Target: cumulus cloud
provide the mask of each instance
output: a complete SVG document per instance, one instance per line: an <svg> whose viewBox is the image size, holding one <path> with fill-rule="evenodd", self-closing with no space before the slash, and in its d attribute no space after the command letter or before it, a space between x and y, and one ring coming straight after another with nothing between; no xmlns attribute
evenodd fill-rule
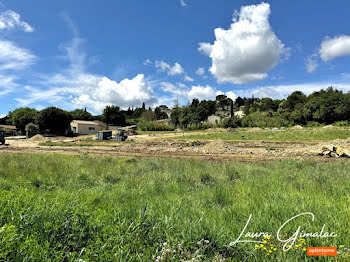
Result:
<svg viewBox="0 0 350 262"><path fill-rule="evenodd" d="M217 91L213 88L207 85L208 86L192 86L191 90L188 93L188 97L190 100L194 98L198 98L199 100L212 99L216 97L216 95Z"/></svg>
<svg viewBox="0 0 350 262"><path fill-rule="evenodd" d="M320 51L319 49L320 56L324 62L337 58L338 57L350 55L350 36L345 35L341 35L331 39L331 38L327 37L325 38L321 44Z"/></svg>
<svg viewBox="0 0 350 262"><path fill-rule="evenodd" d="M173 76L174 75L179 75L184 73L184 69L183 68L180 64L176 62L173 67L172 66L169 70L169 75Z"/></svg>
<svg viewBox="0 0 350 262"><path fill-rule="evenodd" d="M178 97L186 97L188 93L188 91L186 88L186 86L180 83L176 87L174 84L167 82L163 82L162 81L161 86L162 91L166 92Z"/></svg>
<svg viewBox="0 0 350 262"><path fill-rule="evenodd" d="M33 32L34 30L34 28L26 22L22 21L21 20L21 16L17 13L13 11L9 10L5 11L0 13L0 30L8 29L12 29L17 28L24 31L25 32Z"/></svg>
<svg viewBox="0 0 350 262"><path fill-rule="evenodd" d="M266 3L263 3L258 5L244 6L241 8L240 12L236 12L233 18L233 22L228 30L217 28L214 31L216 39L213 44L207 43L199 43L199 50L210 57L212 61L210 72L217 78L218 82L229 82L237 84L242 84L261 80L267 77L267 72L275 66L280 60L282 55L289 52L284 45L277 37L272 30L269 23L270 5Z"/></svg>
<svg viewBox="0 0 350 262"><path fill-rule="evenodd" d="M150 85L147 83L143 74L138 74L135 78L131 79L125 79L118 83L106 77L102 78L95 87L82 94L78 97L73 99L73 103L80 107L88 106L100 112L107 105L117 105L123 108L126 108L130 106L140 106L144 102L147 104L153 104L156 102L156 98Z"/></svg>
<svg viewBox="0 0 350 262"><path fill-rule="evenodd" d="M180 75L184 73L184 70L182 66L177 62L172 66L171 66L167 63L163 61L155 61L155 67L161 71L163 72L167 72L168 74L168 75L172 76L176 75Z"/></svg>

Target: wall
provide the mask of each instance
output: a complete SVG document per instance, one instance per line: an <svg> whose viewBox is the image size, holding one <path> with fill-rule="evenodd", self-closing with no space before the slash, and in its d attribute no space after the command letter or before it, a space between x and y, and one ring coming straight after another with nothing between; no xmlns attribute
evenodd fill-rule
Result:
<svg viewBox="0 0 350 262"><path fill-rule="evenodd" d="M95 125L84 124L76 123L72 122L71 124L71 128L74 133L76 133L84 135L93 134L97 134L98 131L101 131L105 129L101 126ZM89 130L93 128L95 130ZM74 129L75 127L75 131Z"/></svg>

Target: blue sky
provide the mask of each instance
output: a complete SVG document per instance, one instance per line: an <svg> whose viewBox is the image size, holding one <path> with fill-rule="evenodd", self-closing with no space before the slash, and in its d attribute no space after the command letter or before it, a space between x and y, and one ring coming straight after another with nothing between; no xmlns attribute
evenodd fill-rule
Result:
<svg viewBox="0 0 350 262"><path fill-rule="evenodd" d="M348 17L350 2L345 0L333 1L288 1L176 0L135 0L131 1L111 0L107 1L77 0L44 1L0 0L0 116L18 107L27 106L40 109L53 105L69 110L86 107L97 115L107 104L115 104L124 108L140 106L144 100L149 107L161 104L173 105L175 98L183 105L193 98L212 99L221 92L232 98L239 96L269 96L275 98L283 98L293 91L298 90L308 93L332 85L345 91L350 91L350 21Z"/></svg>

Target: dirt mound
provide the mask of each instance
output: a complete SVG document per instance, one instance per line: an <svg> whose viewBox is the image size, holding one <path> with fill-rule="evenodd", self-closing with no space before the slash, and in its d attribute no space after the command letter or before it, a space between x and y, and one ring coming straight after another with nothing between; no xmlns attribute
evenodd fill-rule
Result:
<svg viewBox="0 0 350 262"><path fill-rule="evenodd" d="M299 130L304 128L300 125L296 125L291 128L293 130Z"/></svg>
<svg viewBox="0 0 350 262"><path fill-rule="evenodd" d="M38 142L44 141L47 139L45 137L39 134L34 136L31 138L27 140L31 141Z"/></svg>
<svg viewBox="0 0 350 262"><path fill-rule="evenodd" d="M327 125L321 128L325 129L331 129L336 128L332 125Z"/></svg>
<svg viewBox="0 0 350 262"><path fill-rule="evenodd" d="M209 154L218 153L222 153L226 151L227 145L228 144L221 140L216 140L208 143L201 148L203 152L204 153Z"/></svg>

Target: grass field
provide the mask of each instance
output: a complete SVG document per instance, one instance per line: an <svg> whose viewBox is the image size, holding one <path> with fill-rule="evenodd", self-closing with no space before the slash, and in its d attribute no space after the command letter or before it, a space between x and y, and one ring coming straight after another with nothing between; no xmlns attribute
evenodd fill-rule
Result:
<svg viewBox="0 0 350 262"><path fill-rule="evenodd" d="M87 155L82 156L5 154L0 156L0 261L157 261L182 261L194 259L198 261L300 261L306 259L305 246L331 246L340 247L339 261L349 261L350 227L350 164L345 161L329 164L299 161L270 162L261 164L229 163L210 163L191 160L113 158L93 158ZM334 231L338 236L334 238L305 238L306 242L298 239L292 249L286 252L282 252L282 243L276 239L276 231L287 219L304 212L312 212L315 216L315 222L309 217L298 218L283 230L283 237L290 238L300 224L305 232L319 232L325 223L325 231ZM242 243L230 248L229 243L237 239L251 213L253 217L246 231L253 232L271 232L271 239L258 248L252 243Z"/></svg>
<svg viewBox="0 0 350 262"><path fill-rule="evenodd" d="M249 132L243 129L239 129L235 132L218 132L198 134L189 135L172 137L168 138L175 140L181 139L192 140L214 140L218 139L225 140L254 140L277 141L324 141L338 139L345 139L350 137L350 129L339 128L333 129L311 128L307 129L295 130L287 129L283 131L279 130L277 131L267 130L255 131Z"/></svg>

